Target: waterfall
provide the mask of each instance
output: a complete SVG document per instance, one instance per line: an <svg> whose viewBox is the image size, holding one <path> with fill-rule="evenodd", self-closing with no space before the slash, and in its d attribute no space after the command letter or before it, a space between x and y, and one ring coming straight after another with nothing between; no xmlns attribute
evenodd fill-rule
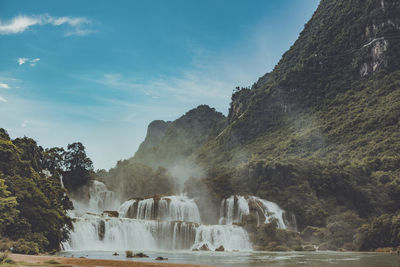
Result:
<svg viewBox="0 0 400 267"><path fill-rule="evenodd" d="M75 210L83 210L93 212L101 212L105 210L115 210L119 208L120 202L115 192L108 190L105 184L99 181L95 180L91 182L88 190L88 194L89 200L87 201L81 200L71 199L73 203Z"/></svg>
<svg viewBox="0 0 400 267"><path fill-rule="evenodd" d="M147 199L132 199L125 202L119 207L120 216L125 217L146 220L153 220L151 219L166 221L183 221L201 223L200 214L197 206L193 199L190 199L184 195L178 196L167 196L159 198L155 197Z"/></svg>
<svg viewBox="0 0 400 267"><path fill-rule="evenodd" d="M227 224L238 223L242 221L242 220L243 215L248 215L249 213L249 208L248 201L242 196L232 196L228 198L223 200L222 200L220 212L221 214L220 224Z"/></svg>
<svg viewBox="0 0 400 267"><path fill-rule="evenodd" d="M156 248L156 241L153 237L150 231L146 228L146 224L133 220L115 219L106 219L96 216L87 216L83 218L76 218L74 224L73 222L74 229L71 233L69 241L62 244L64 250L103 250L107 251L131 249L150 250Z"/></svg>
<svg viewBox="0 0 400 267"><path fill-rule="evenodd" d="M121 203L115 193L107 189L106 185L98 181L93 181L88 190L89 200L83 201L73 200L75 210L69 211L69 216L73 218L73 229L68 240L61 245L64 250L96 250L111 251L134 250L146 251L159 250L197 250L206 248L213 251L221 246L228 251L239 250L250 251L252 247L247 230L235 224L241 222L245 215L255 212L259 218L261 223L267 223L273 218L277 219L280 228L286 228L291 217L281 209L275 203L252 196L247 197L241 196L232 196L221 201L221 217L219 225L202 225L199 210L194 200L183 194L174 196L156 196L149 198L134 198Z"/></svg>
<svg viewBox="0 0 400 267"><path fill-rule="evenodd" d="M192 248L199 249L205 244L210 250L214 250L219 247L223 246L225 250L231 251L234 250L243 250L247 251L252 250L252 246L249 240L247 232L241 227L233 225L202 225L197 228L195 242Z"/></svg>
<svg viewBox="0 0 400 267"><path fill-rule="evenodd" d="M289 215L275 203L253 196L246 196L248 197L234 195L226 199L222 199L220 210L220 217L219 224L226 224L241 223L244 215L248 215L252 213L257 217L259 224L272 222L270 220L276 219L279 228L284 229L290 228L294 230L298 230L297 229L295 218L293 214Z"/></svg>

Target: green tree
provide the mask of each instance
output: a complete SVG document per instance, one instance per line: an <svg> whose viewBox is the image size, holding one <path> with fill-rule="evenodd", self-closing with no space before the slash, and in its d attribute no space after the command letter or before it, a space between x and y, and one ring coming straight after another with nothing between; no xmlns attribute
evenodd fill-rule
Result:
<svg viewBox="0 0 400 267"><path fill-rule="evenodd" d="M92 178L93 172L93 164L90 158L88 158L86 154L84 145L79 142L67 145L68 150L64 153L64 157L65 171L63 174L63 179L65 187L70 190L74 191L79 187L86 184Z"/></svg>
<svg viewBox="0 0 400 267"><path fill-rule="evenodd" d="M65 163L64 161L65 151L63 148L57 147L53 147L55 148L51 148L45 149L45 150L43 154L43 162L44 168L53 173L55 172L62 173L65 169Z"/></svg>
<svg viewBox="0 0 400 267"><path fill-rule="evenodd" d="M16 207L18 204L16 200L16 197L10 197L11 192L7 191L7 187L4 180L0 178L0 235L2 235L7 226L13 223L18 214L18 209L17 211Z"/></svg>

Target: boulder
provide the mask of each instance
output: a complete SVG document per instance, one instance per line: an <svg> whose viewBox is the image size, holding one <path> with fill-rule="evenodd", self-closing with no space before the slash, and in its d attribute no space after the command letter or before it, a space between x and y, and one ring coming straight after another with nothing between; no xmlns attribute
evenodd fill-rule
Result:
<svg viewBox="0 0 400 267"><path fill-rule="evenodd" d="M165 258L160 256L158 257L154 260L159 260L160 261L164 260L168 260L168 258Z"/></svg>
<svg viewBox="0 0 400 267"><path fill-rule="evenodd" d="M119 215L118 211L103 211L103 215L108 215L110 217L119 217Z"/></svg>
<svg viewBox="0 0 400 267"><path fill-rule="evenodd" d="M210 250L207 244L203 244L200 248L199 250L202 251L210 251Z"/></svg>
<svg viewBox="0 0 400 267"><path fill-rule="evenodd" d="M224 247L222 245L220 246L219 247L214 250L216 251L225 251Z"/></svg>
<svg viewBox="0 0 400 267"><path fill-rule="evenodd" d="M149 256L141 252L134 254L134 256L132 257L137 258L148 258Z"/></svg>

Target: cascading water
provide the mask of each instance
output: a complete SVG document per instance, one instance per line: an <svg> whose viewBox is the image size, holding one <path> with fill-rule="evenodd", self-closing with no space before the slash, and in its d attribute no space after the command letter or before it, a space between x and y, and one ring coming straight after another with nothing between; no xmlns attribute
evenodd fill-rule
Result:
<svg viewBox="0 0 400 267"><path fill-rule="evenodd" d="M120 202L115 192L108 190L105 184L99 181L94 180L89 187L88 194L88 201L83 201L71 199L76 210L94 212L101 212L105 210L115 210L119 208Z"/></svg>
<svg viewBox="0 0 400 267"><path fill-rule="evenodd" d="M248 234L244 228L238 226L232 225L202 225L197 228L195 242L193 246L194 249L201 249L205 244L210 250L214 250L223 245L224 249L229 251L238 250L242 250L247 251L252 250L252 246L249 240Z"/></svg>
<svg viewBox="0 0 400 267"><path fill-rule="evenodd" d="M247 231L243 228L232 223L240 221L244 215L249 214L253 208L253 202L262 206L267 219L274 215L281 219L283 211L274 203L254 197L233 196L223 201L221 207L221 213L223 217L220 221L225 223L218 225L202 225L199 210L194 200L189 198L185 195L156 197L144 199L131 199L121 204L114 192L108 190L102 182L94 181L89 189L90 200L85 202L73 201L75 209L69 213L74 219L73 226L74 228L70 235L70 239L62 244L63 250L102 250L106 251L139 250L145 251L156 250L199 250L206 248L210 250L214 250L222 246L228 251L237 250L248 251L253 249ZM283 219L281 224L285 227ZM119 210L115 212L109 210Z"/></svg>
<svg viewBox="0 0 400 267"><path fill-rule="evenodd" d="M153 198L145 199L134 199L124 202L119 209L120 216L125 217L146 220L150 220L155 219L163 221L183 221L201 223L199 210L193 199L190 199L184 195L172 196L162 197L158 199Z"/></svg>
<svg viewBox="0 0 400 267"><path fill-rule="evenodd" d="M297 228L295 218L293 214L288 214L283 210L275 203L253 196L246 196L248 197L234 195L228 198L222 200L220 210L220 218L219 223L224 224L241 223L244 215L248 215L252 212L256 215L258 220L258 224L267 223L271 222L271 221L276 218L278 227L282 229L286 229L290 228L296 230Z"/></svg>

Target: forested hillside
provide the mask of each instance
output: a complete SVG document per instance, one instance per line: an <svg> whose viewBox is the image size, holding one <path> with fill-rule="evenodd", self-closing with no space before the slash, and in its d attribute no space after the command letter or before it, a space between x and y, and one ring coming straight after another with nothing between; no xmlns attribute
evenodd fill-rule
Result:
<svg viewBox="0 0 400 267"><path fill-rule="evenodd" d="M43 149L33 139L25 137L12 140L4 129L0 128L0 251L12 248L13 252L20 253L35 254L46 251L55 251L60 249L60 243L69 237L69 231L72 225L71 220L65 212L73 207L67 195L67 190L62 187L61 176L70 194L83 185L87 184L92 178L93 173L91 160L85 155L84 146L80 143L69 144L67 152L60 148Z"/></svg>
<svg viewBox="0 0 400 267"><path fill-rule="evenodd" d="M196 169L196 172L186 172L185 190L195 197L208 194L216 204L223 197L235 194L251 194L276 202L286 209L295 213L303 239L327 249L371 249L379 247L400 245L400 215L399 211L400 191L400 2L392 0L322 0L315 13L291 48L287 51L271 73L266 74L249 88L238 88L233 95L227 120L210 113L209 124L204 124L200 130L192 125L192 121L180 119L173 122L156 121L150 124L146 139L132 161L147 164L155 168L162 166L173 172L174 169ZM265 240L260 247L269 248Z"/></svg>

